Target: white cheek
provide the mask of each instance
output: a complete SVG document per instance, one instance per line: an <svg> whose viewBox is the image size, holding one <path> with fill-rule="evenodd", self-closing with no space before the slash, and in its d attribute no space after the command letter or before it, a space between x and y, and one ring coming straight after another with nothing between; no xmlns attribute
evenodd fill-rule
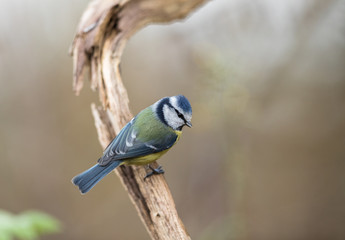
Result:
<svg viewBox="0 0 345 240"><path fill-rule="evenodd" d="M184 121L178 117L175 111L171 109L166 105L164 105L163 110L164 118L168 125L172 127L174 129L176 129L183 125L184 125Z"/></svg>

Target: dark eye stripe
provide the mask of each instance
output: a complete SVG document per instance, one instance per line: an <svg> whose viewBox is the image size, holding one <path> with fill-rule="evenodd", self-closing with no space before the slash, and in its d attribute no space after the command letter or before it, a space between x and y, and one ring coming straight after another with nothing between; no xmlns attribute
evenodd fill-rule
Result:
<svg viewBox="0 0 345 240"><path fill-rule="evenodd" d="M178 110L174 108L176 113L177 113L178 117L182 119L185 123L187 122L183 114L181 114Z"/></svg>

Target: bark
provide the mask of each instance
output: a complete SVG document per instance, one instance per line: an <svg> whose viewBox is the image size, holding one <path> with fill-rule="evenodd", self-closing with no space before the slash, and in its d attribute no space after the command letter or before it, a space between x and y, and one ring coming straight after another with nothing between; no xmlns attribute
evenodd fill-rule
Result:
<svg viewBox="0 0 345 240"><path fill-rule="evenodd" d="M94 0L89 4L80 21L71 49L74 67L73 78L73 85L74 91L78 95L83 87L84 69L88 68L91 78L91 89L98 90L102 108L92 104L92 111L101 146L105 148L127 122L133 117L129 109L129 99L121 78L119 67L122 53L128 38L141 28L150 23L162 23L185 18L192 11L203 4L207 0ZM152 239L191 239L178 215L171 193L163 175L156 176L143 180L146 173L145 168L141 166L121 166L115 170L122 182L138 212L148 232Z"/></svg>

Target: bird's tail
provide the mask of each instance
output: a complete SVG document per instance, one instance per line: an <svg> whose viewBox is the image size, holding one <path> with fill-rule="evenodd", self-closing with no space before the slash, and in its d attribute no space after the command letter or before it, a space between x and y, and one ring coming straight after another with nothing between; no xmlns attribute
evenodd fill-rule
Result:
<svg viewBox="0 0 345 240"><path fill-rule="evenodd" d="M80 174L76 176L72 179L72 183L79 187L80 192L83 194L87 193L95 185L109 173L123 162L118 160L112 162L107 165L103 166L97 164L89 169Z"/></svg>

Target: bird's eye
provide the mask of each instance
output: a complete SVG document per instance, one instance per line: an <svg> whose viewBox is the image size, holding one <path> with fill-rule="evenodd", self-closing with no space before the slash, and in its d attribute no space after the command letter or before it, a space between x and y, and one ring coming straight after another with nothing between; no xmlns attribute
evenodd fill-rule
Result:
<svg viewBox="0 0 345 240"><path fill-rule="evenodd" d="M177 114L179 118L183 118L183 116L179 111L175 109L175 111Z"/></svg>

